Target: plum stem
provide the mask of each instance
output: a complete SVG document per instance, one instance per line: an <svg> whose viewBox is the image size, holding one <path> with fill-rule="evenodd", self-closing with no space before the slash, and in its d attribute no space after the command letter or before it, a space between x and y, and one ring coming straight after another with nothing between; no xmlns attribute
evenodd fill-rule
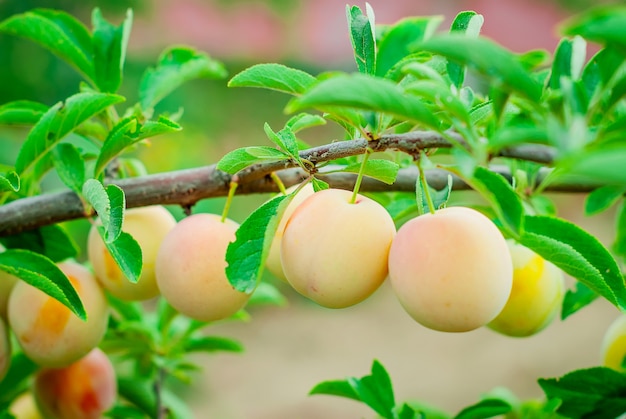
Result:
<svg viewBox="0 0 626 419"><path fill-rule="evenodd" d="M229 190L226 202L223 209L220 221L223 223L226 221L230 207L232 203L238 184L235 180L230 182Z"/></svg>
<svg viewBox="0 0 626 419"><path fill-rule="evenodd" d="M368 148L367 152L364 155L363 161L362 161L356 181L354 187L350 202L352 204L356 203L357 197L361 184L365 168L369 157L371 153L371 149Z"/></svg>
<svg viewBox="0 0 626 419"><path fill-rule="evenodd" d="M277 174L276 172L272 172L270 175L270 176L274 182L275 182L278 187L280 191L283 195L287 195L287 192L283 182Z"/></svg>
<svg viewBox="0 0 626 419"><path fill-rule="evenodd" d="M431 196L427 180L425 174L425 172L422 166L422 154L421 151L416 163L418 168L419 174L419 181L421 185L421 190L423 191L423 195L427 203L430 214L434 214L436 210ZM418 203L418 208L421 208L421 203Z"/></svg>

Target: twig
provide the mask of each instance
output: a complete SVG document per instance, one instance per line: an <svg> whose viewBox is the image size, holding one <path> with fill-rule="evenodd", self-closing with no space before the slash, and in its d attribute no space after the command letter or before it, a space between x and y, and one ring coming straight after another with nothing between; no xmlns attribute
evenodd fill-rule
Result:
<svg viewBox="0 0 626 419"><path fill-rule="evenodd" d="M218 170L214 164L204 167L168 172L133 178L121 179L113 182L124 190L128 208L159 204L176 204L188 209L201 199L227 196L232 176ZM95 215L86 212L78 196L70 190L19 199L0 206L0 237L35 229L42 226ZM301 151L301 156L315 164L365 153L368 148L375 151L397 150L412 154L423 149L451 147L450 143L439 134L432 132L413 132L405 134L387 135L375 140L359 139L335 142ZM309 175L297 167L291 159L252 166L239 172L237 178L239 185L237 195L277 192L279 188L269 175L275 171L286 187L300 182ZM401 169L394 185L388 185L366 177L361 187L361 191L414 191L417 172L413 168ZM549 164L554 158L554 150L549 147L537 145L526 145L505 150L503 156ZM334 188L353 189L356 175L348 173L334 173L320 176ZM588 191L598 186L594 184L553 184L546 190L577 192ZM427 171L428 184L437 189L442 189L447 183L447 171ZM467 185L455 178L454 189L467 189ZM505 169L494 168L510 178Z"/></svg>

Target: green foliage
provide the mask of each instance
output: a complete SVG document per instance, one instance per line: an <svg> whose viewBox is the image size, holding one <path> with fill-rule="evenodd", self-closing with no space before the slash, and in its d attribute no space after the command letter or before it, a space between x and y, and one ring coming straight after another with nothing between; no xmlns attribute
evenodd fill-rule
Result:
<svg viewBox="0 0 626 419"><path fill-rule="evenodd" d="M290 195L278 196L268 201L257 209L241 224L236 233L236 240L229 244L226 255L227 263L226 274L233 287L240 291L249 293L253 292L260 280L264 269L266 259L281 216L295 194Z"/></svg>
<svg viewBox="0 0 626 419"><path fill-rule="evenodd" d="M626 207L621 199L626 191L626 149L623 139L626 132L626 11L625 7L596 8L565 22L561 29L565 35L551 57L545 50L517 54L479 35L484 17L471 11L459 12L447 33L435 33L443 17L409 17L391 25L376 25L372 7L346 6L346 15L357 73L329 71L316 76L281 64L258 64L237 73L227 86L262 88L293 95L285 110L293 114L278 132L265 123L264 132L273 146L246 146L227 153L215 166L230 175L276 163L301 169L316 191L330 187L323 175L357 174L355 194L364 175L392 187L416 160L420 174L414 194L377 195L397 222L446 205L455 186L463 181L483 199L499 228L579 281L563 300L561 318L565 319L600 297L626 311L626 282L614 255L626 258ZM90 29L65 12L38 8L0 21L0 32L32 40L74 68L84 80L78 91L54 105L22 100L0 104L0 125L31 127L13 165L0 167L0 205L42 194L44 175L53 170L66 188L80 198L85 214L98 213L99 232L113 258L129 281L138 282L142 269L142 251L135 239L122 231L127 197L114 181L124 174L124 155L156 135L171 135L181 130L177 116L153 115L163 99L186 82L197 79L225 79L228 73L222 63L190 47L169 47L142 76L137 91L138 103L123 108L126 98L120 94L133 15L129 9L120 25L109 23L98 9L93 10ZM242 344L225 337L204 335L205 323L182 317L161 298L155 310L146 311L143 305L109 298L114 314L102 346L122 364L130 364L118 382L122 402L108 414L112 417L160 417L164 405L173 418L192 415L179 396L170 390L170 381L186 384L197 367L189 353L242 352ZM369 375L321 382L310 393L335 395L364 403L380 416L393 419L519 417L615 417L626 411L624 374L602 368L574 371L559 379L539 379L548 400L529 403L492 391L454 416L428 408L418 401L396 402L390 375L378 361L374 361ZM62 226L52 224L1 238L0 269L23 279L64 304L83 320L87 316L76 291L55 263L79 256L78 246ZM226 273L233 288L253 294L248 305L285 304L285 298L261 276L280 218L295 194L275 197L259 207L241 225L226 254ZM541 192L554 185L594 186L585 203L586 215L600 214L619 203L615 244L609 251L595 237L569 221L557 218ZM367 140L363 158L338 153L336 144L313 156L298 135L303 130L323 125L330 120L344 129L347 140ZM0 412L25 388L36 367L18 351L6 379L0 382ZM428 184L423 168L448 171L448 185L439 191ZM603 49L586 62L587 42L600 43ZM468 83L466 72L473 72L487 88ZM422 132L424 139L408 140L398 134ZM427 145L433 135L448 143L444 147ZM496 173L494 164L510 172L510 178ZM517 158L539 161L535 166L520 164ZM233 319L246 320L248 314L242 310ZM375 148L386 141L390 144L387 150ZM311 108L320 114L299 113Z"/></svg>
<svg viewBox="0 0 626 419"><path fill-rule="evenodd" d="M557 412L567 417L618 417L626 411L626 375L604 367L595 367L571 372L560 378L546 379L540 379L539 384L548 398L561 400Z"/></svg>
<svg viewBox="0 0 626 419"><path fill-rule="evenodd" d="M4 271L21 279L31 285L41 290L62 303L81 319L85 320L87 315L80 298L69 280L52 260L43 255L29 250L21 249L8 249L0 254L0 270Z"/></svg>

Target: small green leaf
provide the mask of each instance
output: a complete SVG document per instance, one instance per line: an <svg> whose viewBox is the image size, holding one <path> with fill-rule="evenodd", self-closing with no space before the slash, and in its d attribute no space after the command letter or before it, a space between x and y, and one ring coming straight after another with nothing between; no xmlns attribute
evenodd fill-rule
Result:
<svg viewBox="0 0 626 419"><path fill-rule="evenodd" d="M618 265L606 248L593 236L574 224L562 219L544 216L525 216L524 227L525 231L520 238L521 243L581 282L616 306L622 309L626 308L626 285Z"/></svg>
<svg viewBox="0 0 626 419"><path fill-rule="evenodd" d="M238 342L228 338L213 336L203 336L199 337L192 337L185 340L184 345L185 352L205 352L210 353L219 351L238 352L243 352L244 349L242 345Z"/></svg>
<svg viewBox="0 0 626 419"><path fill-rule="evenodd" d="M77 256L79 251L78 246L69 233L59 224L48 225L41 227L35 230L25 231L18 234L7 236L0 239L0 242L8 249L26 249L44 255L54 262L58 262Z"/></svg>
<svg viewBox="0 0 626 419"><path fill-rule="evenodd" d="M395 182L399 169L399 165L396 163L388 160L380 159L368 159L363 168L363 175L373 178L389 185L393 184ZM352 173L359 173L363 165L359 161L346 167L341 171Z"/></svg>
<svg viewBox="0 0 626 419"><path fill-rule="evenodd" d="M385 368L376 360L374 360L371 371L371 375L365 376L360 379L353 378L347 379L361 401L369 406L380 415L386 418L393 418L393 410L395 406L395 399L391 380Z"/></svg>
<svg viewBox="0 0 626 419"><path fill-rule="evenodd" d="M616 236L612 248L617 255L621 256L622 259L626 258L626 204L622 203L619 208L617 212L616 219Z"/></svg>
<svg viewBox="0 0 626 419"><path fill-rule="evenodd" d="M0 194L7 192L18 192L20 188L20 179L18 174L14 171L10 171L5 174L0 174Z"/></svg>
<svg viewBox="0 0 626 419"><path fill-rule="evenodd" d="M326 119L320 116L307 113L302 113L292 116L285 125L285 127L289 127L294 134L305 129L326 124Z"/></svg>
<svg viewBox="0 0 626 419"><path fill-rule="evenodd" d="M407 94L396 84L388 80L362 74L339 75L318 83L300 97L290 102L287 107L288 113L311 107L330 112L328 108L339 107L347 107L387 113L400 118L422 123L426 126L435 128L439 127L439 121L432 113L429 108L418 99Z"/></svg>
<svg viewBox="0 0 626 419"><path fill-rule="evenodd" d="M363 14L361 10L358 6L352 6L346 5L346 12L350 33L350 37L357 66L360 73L371 74L375 74L376 56L376 44L373 30L374 24L367 15Z"/></svg>
<svg viewBox="0 0 626 419"><path fill-rule="evenodd" d="M561 88L561 78L564 77L577 80L581 75L586 56L586 44L584 40L578 36L573 39L563 39L557 47L553 61L549 83L550 89L557 90Z"/></svg>
<svg viewBox="0 0 626 419"><path fill-rule="evenodd" d="M61 143L56 146L52 152L55 167L60 178L64 184L77 193L81 192L83 183L85 182L85 166L83 158L79 151L74 145L67 143Z"/></svg>
<svg viewBox="0 0 626 419"><path fill-rule="evenodd" d="M86 320L87 316L79 296L69 280L53 261L46 257L28 250L18 249L9 249L0 253L0 270L4 271L21 279L62 303L81 319Z"/></svg>
<svg viewBox="0 0 626 419"><path fill-rule="evenodd" d="M227 72L222 63L211 58L206 54L198 52L190 48L174 47L166 50L161 54L156 67L147 69L140 82L139 95L141 107L145 110L152 108L165 97L184 83L198 78L221 79L227 77Z"/></svg>
<svg viewBox="0 0 626 419"><path fill-rule="evenodd" d="M133 15L132 10L128 9L125 20L117 27L104 19L99 8L94 8L92 15L95 79L100 91L114 93L121 85L127 45L132 25Z"/></svg>
<svg viewBox="0 0 626 419"><path fill-rule="evenodd" d="M360 398L359 396L347 380L330 380L319 383L311 390L310 389L309 395L329 395L347 398L355 400L360 402Z"/></svg>
<svg viewBox="0 0 626 419"><path fill-rule="evenodd" d="M322 180L318 179L314 177L311 181L314 191L314 192L318 192L322 190L329 189L329 184L326 182Z"/></svg>
<svg viewBox="0 0 626 419"><path fill-rule="evenodd" d="M265 123L264 130L268 138L278 146L281 150L285 152L293 159L297 162L301 164L301 160L299 154L299 150L297 140L294 134L288 126L284 128L277 133L272 130L268 123Z"/></svg>
<svg viewBox="0 0 626 419"><path fill-rule="evenodd" d="M509 183L502 175L493 172L483 167L476 167L474 174L474 180L477 181L475 185L481 194L487 198L495 209L498 216L505 224L507 228L517 236L521 233L524 227L524 210L522 200Z"/></svg>
<svg viewBox="0 0 626 419"><path fill-rule="evenodd" d="M125 207L125 200L123 190L115 185L109 185L105 188L100 182L94 179L89 179L83 184L82 194L87 202L94 208L106 233L103 237L106 243L112 243L118 238L121 232L123 220L123 215Z"/></svg>
<svg viewBox="0 0 626 419"><path fill-rule="evenodd" d="M561 320L565 320L565 319L579 310L593 302L599 295L581 282L576 282L576 286L575 290L567 290L562 303L561 312Z"/></svg>
<svg viewBox="0 0 626 419"><path fill-rule="evenodd" d="M133 376L131 377L118 377L117 384L119 395L125 400L129 402L133 405L139 408L149 417L157 417L157 404L154 389L154 381L149 377L144 377Z"/></svg>
<svg viewBox="0 0 626 419"><path fill-rule="evenodd" d="M542 86L524 67L513 53L485 38L471 38L456 34L439 35L421 43L418 47L426 51L442 55L451 61L479 71L496 83L505 85L511 90L535 102L539 102L542 92Z"/></svg>
<svg viewBox="0 0 626 419"><path fill-rule="evenodd" d="M593 190L585 199L585 215L594 215L606 210L615 204L623 197L626 192L626 186L606 185Z"/></svg>
<svg viewBox="0 0 626 419"><path fill-rule="evenodd" d="M561 32L569 36L578 35L590 41L602 44L606 44L618 46L619 48L626 49L626 9L617 5L612 7L599 7L565 21L561 26Z"/></svg>
<svg viewBox="0 0 626 419"><path fill-rule="evenodd" d="M97 177L105 168L107 164L127 148L145 139L159 135L178 131L182 129L178 124L162 116L156 121L147 121L142 124L139 123L135 117L128 117L121 120L115 126L109 133L102 147L94 169L94 176Z"/></svg>
<svg viewBox="0 0 626 419"><path fill-rule="evenodd" d="M114 241L110 242L104 241L105 231L103 227L99 225L98 231L103 239L107 249L127 279L132 283L137 283L140 277L142 270L142 252L141 248L135 239L129 234L122 231L118 237Z"/></svg>
<svg viewBox="0 0 626 419"><path fill-rule="evenodd" d="M626 412L626 375L605 367L596 367L592 368L573 371L559 378L539 379L538 382L548 399L560 399L561 403L556 411L565 417L588 418L615 418Z"/></svg>
<svg viewBox="0 0 626 419"><path fill-rule="evenodd" d="M460 411L453 419L485 419L507 414L512 411L513 407L506 401L501 399L486 398L473 405L467 407Z"/></svg>
<svg viewBox="0 0 626 419"><path fill-rule="evenodd" d="M43 46L78 70L88 81L94 81L93 54L92 38L86 27L67 12L44 9L35 9L22 14L12 16L0 23L0 31L29 39Z"/></svg>
<svg viewBox="0 0 626 419"><path fill-rule="evenodd" d="M228 87L256 87L269 89L295 95L301 94L313 85L316 81L315 77L301 70L295 69L279 64L257 64L244 70L233 77L228 83Z"/></svg>
<svg viewBox="0 0 626 419"><path fill-rule="evenodd" d="M452 33L464 34L465 36L474 38L478 37L484 21L484 17L483 16L472 11L463 11L456 16L451 26L450 31ZM463 85L465 74L465 67L456 63L450 61L447 65L447 71L453 85L460 89Z"/></svg>
<svg viewBox="0 0 626 419"><path fill-rule="evenodd" d="M400 406L398 413L398 419L424 419L425 417L422 413L418 411L413 409L409 404L405 403Z"/></svg>
<svg viewBox="0 0 626 419"><path fill-rule="evenodd" d="M48 109L48 106L47 106L38 102L23 100L6 103L0 107L0 125L34 125Z"/></svg>
<svg viewBox="0 0 626 419"><path fill-rule="evenodd" d="M239 291L251 293L256 287L261 278L267 256L281 216L294 195L278 196L268 201L258 208L241 224L236 233L236 240L230 243L227 249L226 256L227 263L226 274L232 286Z"/></svg>
<svg viewBox="0 0 626 419"><path fill-rule="evenodd" d="M59 103L51 107L39 120L31 130L18 155L16 162L16 170L20 175L30 169L56 145L66 135L73 131L83 122L102 111L106 108L124 100L122 96L90 92L82 92L74 95L66 99L65 103Z"/></svg>
<svg viewBox="0 0 626 419"><path fill-rule="evenodd" d="M376 75L381 77L385 76L390 69L404 58L417 51L413 47L415 44L428 38L432 35L443 20L443 16L435 16L431 17L416 17L406 18L401 20L386 30L378 44L378 50L376 66Z"/></svg>
<svg viewBox="0 0 626 419"><path fill-rule="evenodd" d="M234 174L252 165L274 161L279 161L288 159L289 157L286 153L273 147L259 146L253 146L249 147L241 148L232 151L223 156L217 164L217 169L230 174Z"/></svg>

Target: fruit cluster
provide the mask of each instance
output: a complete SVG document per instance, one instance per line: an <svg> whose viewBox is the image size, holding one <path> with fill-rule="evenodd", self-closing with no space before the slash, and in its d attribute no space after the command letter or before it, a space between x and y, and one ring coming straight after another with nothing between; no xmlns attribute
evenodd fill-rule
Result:
<svg viewBox="0 0 626 419"><path fill-rule="evenodd" d="M351 306L365 300L388 278L395 293L404 309L419 323L432 329L449 332L465 332L484 326L510 336L527 336L542 330L557 313L563 295L564 281L561 271L526 248L504 238L498 229L486 216L475 210L463 207L450 207L412 219L397 231L389 213L377 202L359 195L353 201L351 192L331 189L313 193L312 186L303 187L286 209L275 236L266 265L275 276L287 281L296 291L325 307L340 308Z"/></svg>
<svg viewBox="0 0 626 419"><path fill-rule="evenodd" d="M237 223L208 214L194 214L177 223L171 213L161 206L152 206L125 211L124 230L135 238L142 250L142 274L136 283L131 282L124 276L97 231L97 220L88 235L88 257L93 271L74 261L63 261L57 265L68 278L81 299L87 315L86 322L74 316L67 307L38 289L10 275L0 272L0 382L8 370L11 357L11 330L25 355L41 367L33 379L32 394L39 412L47 418L66 418L77 419L98 418L115 403L117 395L116 374L108 357L97 348L107 329L110 311L106 293L125 301L142 301L161 295L175 308L189 317L204 321L218 320L231 316L245 305L250 295L233 290L225 275L225 255L228 244L235 239ZM26 409L27 399L20 402L14 409Z"/></svg>
<svg viewBox="0 0 626 419"><path fill-rule="evenodd" d="M306 184L292 200L279 223L266 263L267 268L277 277L286 281L299 293L325 307L342 308L357 304L372 295L387 278L401 305L418 323L438 331L463 332L486 326L505 335L521 337L535 334L547 326L558 310L563 297L564 279L561 271L528 249L504 237L490 219L472 208L449 207L419 216L403 224L398 231L389 213L375 200L343 190L331 189L316 192ZM246 305L250 295L233 289L225 274L227 246L234 241L238 223L212 214L191 214L179 222L162 206L127 210L123 229L135 238L142 249L143 267L138 283L127 281L97 232L97 221L88 236L88 257L94 272L71 260L58 264L79 294L87 313L87 321L78 320L65 306L28 284L0 272L0 380L8 369L11 350L9 331L13 333L24 353L41 367L33 382L32 392L40 411L48 417L75 418L98 417L114 403L116 391L115 372L107 356L97 348L107 328L110 313L105 292L125 301L141 301L160 295L180 313L203 322L228 318ZM613 351L619 346L620 354L607 356L621 360L624 345L612 345Z"/></svg>

